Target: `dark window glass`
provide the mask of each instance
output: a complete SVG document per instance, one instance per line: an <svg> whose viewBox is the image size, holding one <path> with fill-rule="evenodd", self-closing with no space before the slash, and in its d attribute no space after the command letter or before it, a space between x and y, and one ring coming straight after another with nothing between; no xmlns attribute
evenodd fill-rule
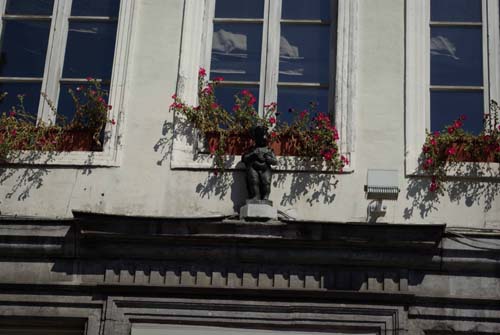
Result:
<svg viewBox="0 0 500 335"><path fill-rule="evenodd" d="M0 62L0 76L25 77L43 77L50 26L50 22L34 21L23 21L4 21L4 26L2 48Z"/></svg>
<svg viewBox="0 0 500 335"><path fill-rule="evenodd" d="M235 102L234 96L240 92L245 89L251 92L255 97L257 101L254 106L257 111L259 106L257 106L259 97L258 95L259 89L256 87L251 87L233 86L229 86L223 85L225 86L218 86L216 89L216 97L217 103L224 107L227 111L231 112Z"/></svg>
<svg viewBox="0 0 500 335"><path fill-rule="evenodd" d="M263 18L264 8L264 0L250 0L252 1L244 0L216 0L215 17L218 18Z"/></svg>
<svg viewBox="0 0 500 335"><path fill-rule="evenodd" d="M331 9L330 4L331 0L284 0L282 3L282 19L313 19L330 20L330 13Z"/></svg>
<svg viewBox="0 0 500 335"><path fill-rule="evenodd" d="M18 95L24 95L24 106L26 113L27 113L36 117L38 110L39 103L40 99L41 83L0 83L0 92L7 92L8 94L0 103L0 112L6 112L8 113L12 106L18 106L20 103Z"/></svg>
<svg viewBox="0 0 500 335"><path fill-rule="evenodd" d="M118 17L119 13L120 0L73 0L72 5L71 16L99 16Z"/></svg>
<svg viewBox="0 0 500 335"><path fill-rule="evenodd" d="M440 21L463 22L482 22L482 17L481 0L431 0L431 21Z"/></svg>
<svg viewBox="0 0 500 335"><path fill-rule="evenodd" d="M280 52L279 81L290 82L304 82L329 83L330 31L329 26L317 25L294 25L282 24L281 29Z"/></svg>
<svg viewBox="0 0 500 335"><path fill-rule="evenodd" d="M88 87L87 84L74 83L60 84L60 89L59 100L57 106L57 110L59 115L67 122L71 122L74 116L75 112L75 108L74 103L71 96L67 90L71 89L83 100L79 100L83 103L87 102L86 101L81 93L77 92L77 88L80 86L85 88ZM109 92L109 85L102 84L101 88ZM107 100L110 97L106 97ZM59 122L62 120L58 120Z"/></svg>
<svg viewBox="0 0 500 335"><path fill-rule="evenodd" d="M63 77L68 78L85 78L89 76L97 78L111 79L112 66L115 46L117 22L70 22L63 73Z"/></svg>
<svg viewBox="0 0 500 335"><path fill-rule="evenodd" d="M299 87L295 88L289 87L278 87L278 110L280 113L277 118L282 122L291 123L294 116L293 110L298 113L299 113L305 110L311 110L311 106L313 103L316 107L316 112L321 112L328 114L328 88L317 88Z"/></svg>
<svg viewBox="0 0 500 335"><path fill-rule="evenodd" d="M438 91L433 91L431 94L431 131L440 131L446 126L451 124L462 115L468 117L464 123L464 129L478 135L483 129L484 97L482 92L460 92Z"/></svg>
<svg viewBox="0 0 500 335"><path fill-rule="evenodd" d="M223 24L214 24L214 29L212 45L211 68L211 78L217 77L221 76L228 80L249 81L258 81L260 76L260 68L262 41L262 24L247 24L237 23L233 24L225 23Z"/></svg>
<svg viewBox="0 0 500 335"><path fill-rule="evenodd" d="M9 15L43 15L45 16L52 15L53 9L54 0L8 0L6 6L5 13Z"/></svg>
<svg viewBox="0 0 500 335"><path fill-rule="evenodd" d="M483 86L483 60L482 31L481 27L432 27L431 32L430 50L431 56L431 85L468 85Z"/></svg>

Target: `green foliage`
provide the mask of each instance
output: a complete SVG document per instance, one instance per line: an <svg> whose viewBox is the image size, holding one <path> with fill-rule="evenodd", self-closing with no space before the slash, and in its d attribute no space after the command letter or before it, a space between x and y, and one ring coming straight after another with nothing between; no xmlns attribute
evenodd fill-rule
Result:
<svg viewBox="0 0 500 335"><path fill-rule="evenodd" d="M421 169L432 175L432 180L428 191L442 193L441 185L445 178L448 170L454 163L463 162L500 162L500 140L499 107L496 101L491 101L489 114L485 114L483 122L484 128L482 132L478 135L471 134L463 129L463 125L466 120L465 114L461 116L451 124L446 126L442 131L437 131L433 133L427 132L426 139L422 149L420 165Z"/></svg>

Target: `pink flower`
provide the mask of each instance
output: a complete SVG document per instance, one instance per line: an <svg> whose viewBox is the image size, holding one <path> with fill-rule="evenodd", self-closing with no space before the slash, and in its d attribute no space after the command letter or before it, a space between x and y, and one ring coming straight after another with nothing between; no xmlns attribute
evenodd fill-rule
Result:
<svg viewBox="0 0 500 335"><path fill-rule="evenodd" d="M436 146L437 144L437 140L436 142L435 138L431 138L430 141L431 145Z"/></svg>
<svg viewBox="0 0 500 335"><path fill-rule="evenodd" d="M269 123L272 125L276 123L276 118L274 117L270 117L269 119Z"/></svg>
<svg viewBox="0 0 500 335"><path fill-rule="evenodd" d="M174 94L170 97L175 100L177 99L177 95L175 94Z"/></svg>
<svg viewBox="0 0 500 335"><path fill-rule="evenodd" d="M203 89L202 93L208 94L212 94L213 92L212 86L210 85L209 85Z"/></svg>
<svg viewBox="0 0 500 335"><path fill-rule="evenodd" d="M323 156L324 160L329 161L332 159L333 155L332 151L330 150L325 150L320 154Z"/></svg>
<svg viewBox="0 0 500 335"><path fill-rule="evenodd" d="M456 149L453 147L449 147L451 148L448 148L446 152L448 156L449 155L455 155L456 153Z"/></svg>
<svg viewBox="0 0 500 335"><path fill-rule="evenodd" d="M209 150L210 154L212 154L213 155L216 151L216 145L215 143L211 143L210 145L209 143Z"/></svg>
<svg viewBox="0 0 500 335"><path fill-rule="evenodd" d="M461 128L463 124L460 120L456 120L454 123L454 127L457 128Z"/></svg>
<svg viewBox="0 0 500 335"><path fill-rule="evenodd" d="M435 131L433 134L435 138L436 136L436 138L440 136L440 132L439 131Z"/></svg>
<svg viewBox="0 0 500 335"><path fill-rule="evenodd" d="M235 105L232 107L232 111L235 112L239 110L240 106L239 105Z"/></svg>
<svg viewBox="0 0 500 335"><path fill-rule="evenodd" d="M345 163L346 165L349 164L349 159L346 157L342 155L341 157L341 161Z"/></svg>
<svg viewBox="0 0 500 335"><path fill-rule="evenodd" d="M241 93L243 96L247 96L252 94L247 90L245 89L241 91Z"/></svg>
<svg viewBox="0 0 500 335"><path fill-rule="evenodd" d="M451 126L450 125L447 129L448 133L451 134L456 130L455 127Z"/></svg>
<svg viewBox="0 0 500 335"><path fill-rule="evenodd" d="M248 104L249 106L255 104L256 102L256 98L253 96L251 96L248 102Z"/></svg>
<svg viewBox="0 0 500 335"><path fill-rule="evenodd" d="M200 68L199 71L199 73L198 73L200 77L205 77L206 75L206 70L204 68Z"/></svg>
<svg viewBox="0 0 500 335"><path fill-rule="evenodd" d="M428 158L426 161L426 164L429 166L433 164L433 159L432 158Z"/></svg>

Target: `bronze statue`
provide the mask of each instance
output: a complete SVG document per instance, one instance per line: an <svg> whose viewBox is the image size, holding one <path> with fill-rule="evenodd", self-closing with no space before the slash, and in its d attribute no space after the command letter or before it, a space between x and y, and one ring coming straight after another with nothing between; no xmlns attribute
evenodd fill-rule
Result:
<svg viewBox="0 0 500 335"><path fill-rule="evenodd" d="M242 160L246 166L247 176L247 185L249 196L249 200L268 200L269 198L271 187L272 172L271 165L277 165L277 159L272 149L268 147L268 142L267 138L268 134L268 128L261 126L257 126L250 131L255 142L255 146L248 152L243 155Z"/></svg>

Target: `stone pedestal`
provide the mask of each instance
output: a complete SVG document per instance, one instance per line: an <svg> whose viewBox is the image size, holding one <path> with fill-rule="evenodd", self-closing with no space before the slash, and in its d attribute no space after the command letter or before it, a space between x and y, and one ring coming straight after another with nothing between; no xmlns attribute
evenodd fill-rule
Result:
<svg viewBox="0 0 500 335"><path fill-rule="evenodd" d="M277 209L273 206L273 202L268 200L247 200L245 205L240 210L240 219L250 221L258 221L277 220L278 216L277 213Z"/></svg>

